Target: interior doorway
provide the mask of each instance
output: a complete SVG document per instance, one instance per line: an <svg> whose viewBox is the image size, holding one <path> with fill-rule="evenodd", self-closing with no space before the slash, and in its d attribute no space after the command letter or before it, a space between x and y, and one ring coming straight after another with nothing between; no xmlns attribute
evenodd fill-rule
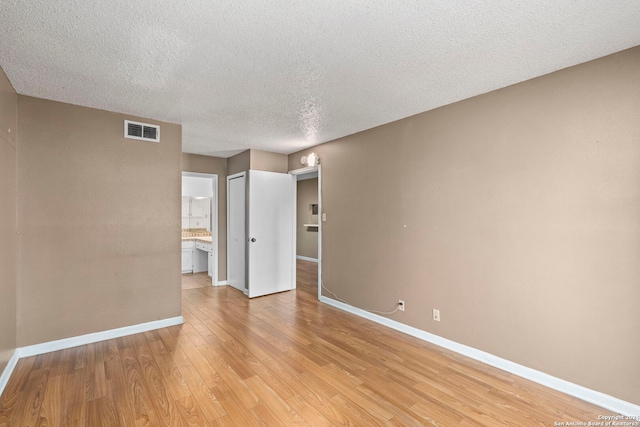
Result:
<svg viewBox="0 0 640 427"><path fill-rule="evenodd" d="M198 283L202 283L204 277L207 281L209 286L218 286L218 175L188 172L182 172L182 217L181 221L182 237L182 274L199 274Z"/></svg>
<svg viewBox="0 0 640 427"><path fill-rule="evenodd" d="M294 219L296 223L295 251L297 260L317 263L317 271L318 299L321 295L322 271L322 224L324 218L322 206L322 188L321 165L309 167L288 172L296 177L296 184L294 190L296 197L296 215Z"/></svg>

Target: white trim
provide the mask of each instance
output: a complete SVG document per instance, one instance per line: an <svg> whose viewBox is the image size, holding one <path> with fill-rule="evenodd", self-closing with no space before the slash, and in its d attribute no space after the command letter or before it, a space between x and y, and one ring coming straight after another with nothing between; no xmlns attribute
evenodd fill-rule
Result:
<svg viewBox="0 0 640 427"><path fill-rule="evenodd" d="M439 336L369 312L321 295L320 301L327 304L407 334L495 367L553 389L623 415L632 416L640 415L640 406L570 382L507 360L491 354L447 339Z"/></svg>
<svg viewBox="0 0 640 427"><path fill-rule="evenodd" d="M228 284L227 280L223 280L221 281L217 281L216 286L227 286Z"/></svg>
<svg viewBox="0 0 640 427"><path fill-rule="evenodd" d="M291 176L291 188L292 196L291 229L292 233L291 248L292 259L291 274L290 283L291 281L291 290L297 289L297 265L296 261L297 243L297 187L298 183L297 178L294 174L289 173L288 176Z"/></svg>
<svg viewBox="0 0 640 427"><path fill-rule="evenodd" d="M16 350L20 358L28 357L65 349L107 340L162 328L176 325L183 324L184 320L182 316L170 318L134 325L73 337L22 347Z"/></svg>
<svg viewBox="0 0 640 427"><path fill-rule="evenodd" d="M322 244L323 240L323 221L324 211L323 202L322 179L322 165L317 165L318 173L318 208L319 206L318 215L318 264L318 300L322 295L322 268L323 246Z"/></svg>
<svg viewBox="0 0 640 427"><path fill-rule="evenodd" d="M219 211L218 207L219 203L219 188L218 175L213 173L212 181L214 197L214 211L212 217L212 222L211 229L213 234L212 247L211 249L214 254L213 259L212 286L218 286L218 259L220 254L218 237L219 235Z"/></svg>
<svg viewBox="0 0 640 427"><path fill-rule="evenodd" d="M16 349L9 360L7 365L0 376L0 396L1 396L9 380L10 376L11 376L20 357L17 349Z"/></svg>
<svg viewBox="0 0 640 427"><path fill-rule="evenodd" d="M296 258L302 260L318 263L320 261L316 258L314 258L298 255L296 255Z"/></svg>
<svg viewBox="0 0 640 427"><path fill-rule="evenodd" d="M243 176L247 176L247 171L242 171L231 175L229 175L226 177L228 181L232 179L238 178Z"/></svg>
<svg viewBox="0 0 640 427"><path fill-rule="evenodd" d="M317 171L319 165L315 165L317 166L310 166L293 170L289 171L288 173L292 175L300 175L309 173Z"/></svg>

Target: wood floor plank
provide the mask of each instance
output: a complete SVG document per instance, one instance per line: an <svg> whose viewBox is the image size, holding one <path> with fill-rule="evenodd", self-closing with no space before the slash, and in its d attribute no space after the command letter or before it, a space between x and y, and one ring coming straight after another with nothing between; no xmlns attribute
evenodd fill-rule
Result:
<svg viewBox="0 0 640 427"><path fill-rule="evenodd" d="M172 353L178 346L177 337L171 332L170 328L162 328L158 330L158 334L160 335L163 346L166 348L167 352Z"/></svg>
<svg viewBox="0 0 640 427"><path fill-rule="evenodd" d="M165 384L164 377L152 354L147 342L136 347L136 350L139 363L142 369L149 394L150 399L154 406L156 415L168 426L172 426L181 427L186 425L183 421L182 417L173 399L169 394L168 388Z"/></svg>
<svg viewBox="0 0 640 427"><path fill-rule="evenodd" d="M126 427L127 425L122 412L117 406L115 402L109 397L100 397L89 402L87 406L87 426L106 427Z"/></svg>
<svg viewBox="0 0 640 427"><path fill-rule="evenodd" d="M204 427L208 426L208 422L207 422L205 417L201 411L193 396L189 395L177 400L176 401L176 406L182 417L185 421L187 426L196 427Z"/></svg>
<svg viewBox="0 0 640 427"><path fill-rule="evenodd" d="M300 426L365 425L408 426L429 425L463 427L500 426L548 426L557 421L597 421L597 415L615 415L605 410L466 357L331 307L317 301L317 264L299 260L297 290L249 300L234 287L211 287L207 274L183 275L183 310L184 324L26 358L19 361L0 399L0 427L143 426Z"/></svg>
<svg viewBox="0 0 640 427"><path fill-rule="evenodd" d="M121 354L126 384L125 390L127 400L134 413L136 424L143 424L148 422L152 425L162 426L166 424L160 421L155 413L153 404L148 391L144 373L137 360L135 350L131 347L122 349Z"/></svg>
<svg viewBox="0 0 640 427"><path fill-rule="evenodd" d="M272 410L268 405L261 402L249 410L257 421L258 420L262 426L270 426L289 425L293 425L284 423Z"/></svg>
<svg viewBox="0 0 640 427"><path fill-rule="evenodd" d="M223 382L213 389L213 391L227 414L230 420L238 425L249 426L259 426L260 424L259 420L255 417L251 411L259 402L254 404L249 408L245 405L235 393Z"/></svg>
<svg viewBox="0 0 640 427"><path fill-rule="evenodd" d="M365 394L372 400L376 401L381 406L390 412L394 416L388 421L395 420L396 422L400 422L405 426L418 426L422 424L420 421L420 416L411 410L410 407L404 399L398 399L396 394L389 394L385 392L385 389L377 387L373 388L363 384L363 385L357 387L358 392Z"/></svg>
<svg viewBox="0 0 640 427"><path fill-rule="evenodd" d="M87 345L87 361L86 370L87 368L86 386L87 400L91 401L91 400L104 397L107 393L104 366L104 359L102 347L102 342Z"/></svg>
<svg viewBox="0 0 640 427"><path fill-rule="evenodd" d="M177 401L191 395L189 388L186 383L183 376L169 353L166 349L162 341L158 340L150 343L151 353L160 369L162 377L164 378L165 384L172 398Z"/></svg>
<svg viewBox="0 0 640 427"><path fill-rule="evenodd" d="M377 401L366 394L358 392L357 387L362 383L356 378L349 373L331 364L320 368L313 373L338 391L337 397L342 397L347 398L367 411L367 413L375 417L375 419L386 421L392 417L392 414L383 407L379 405ZM335 395L332 399L333 401L336 397Z"/></svg>
<svg viewBox="0 0 640 427"><path fill-rule="evenodd" d="M35 360L35 356L25 358L18 361L11 377L8 382L0 399L0 427L4 424L8 426L12 415L24 400L25 394L24 390L27 384Z"/></svg>
<svg viewBox="0 0 640 427"><path fill-rule="evenodd" d="M50 369L41 366L46 366L46 363L38 363L36 359L36 364L41 368L34 368L30 373L27 384L25 388L23 398L16 408L8 425L14 425L35 426L38 421L46 390ZM44 358L41 360L49 360Z"/></svg>
<svg viewBox="0 0 640 427"><path fill-rule="evenodd" d="M186 335L194 346L198 346L207 343L204 337L193 327L191 323L187 320L184 324L182 328L182 333Z"/></svg>
<svg viewBox="0 0 640 427"><path fill-rule="evenodd" d="M284 425L306 425L306 423L288 403L283 399L268 385L257 375L247 379L245 381L250 388L254 391L260 400L280 421Z"/></svg>
<svg viewBox="0 0 640 427"><path fill-rule="evenodd" d="M214 370L205 367L205 378L202 375L180 347L175 349L172 354L173 359L190 391L193 401L187 402L198 408L198 412L200 412L207 421L211 421L226 415L226 411L217 398L213 388L218 380Z"/></svg>
<svg viewBox="0 0 640 427"><path fill-rule="evenodd" d="M447 407L443 407L434 402L426 401L419 401L410 408L421 416L427 424L440 427L445 427L458 425L464 418L458 414L449 410Z"/></svg>
<svg viewBox="0 0 640 427"><path fill-rule="evenodd" d="M70 398L69 394L65 393L65 388L66 380L65 376L59 375L55 376L50 376L44 394L42 406L38 420L38 425L57 426L61 425L66 416L69 412L73 403Z"/></svg>
<svg viewBox="0 0 640 427"><path fill-rule="evenodd" d="M291 376L277 373L270 369L268 363L274 364L273 361L266 360L253 367L259 377L278 393L280 397L286 400L292 397L296 394L295 390L287 383L286 378Z"/></svg>
<svg viewBox="0 0 640 427"><path fill-rule="evenodd" d="M209 277L207 272L201 272L199 273L192 273L182 274L182 290L184 291L201 288L211 287L212 283L211 277Z"/></svg>
<svg viewBox="0 0 640 427"><path fill-rule="evenodd" d="M221 380L216 382L218 387L220 382L224 383L228 388L232 390L235 394L242 402L245 408L249 409L260 402L258 398L237 373L233 369L229 364L230 361L225 359L210 346L202 346L195 350L201 352L198 357L194 351L192 357L196 359L203 357L219 376Z"/></svg>
<svg viewBox="0 0 640 427"><path fill-rule="evenodd" d="M74 403L72 406L69 413L65 418L63 418L61 426L64 427L77 427L86 426L87 401L82 401L84 402Z"/></svg>
<svg viewBox="0 0 640 427"><path fill-rule="evenodd" d="M334 405L335 409L342 414L345 418L349 420L349 425L355 425L360 426L381 424L389 420L392 417L381 419L373 416L364 408L363 408L341 394L338 394L331 399L331 401Z"/></svg>
<svg viewBox="0 0 640 427"><path fill-rule="evenodd" d="M229 340L222 344L212 348L220 355L220 358L224 359L229 367L242 379L250 378L257 375L252 367L260 363L254 356L235 340Z"/></svg>
<svg viewBox="0 0 640 427"><path fill-rule="evenodd" d="M67 375L65 384L66 396L71 403L69 411L63 419L62 425L81 426L86 422L87 399L86 390L86 382L87 370L84 368L75 369L76 363L70 363L71 369ZM72 349L72 361L74 361L76 354L83 354L77 347Z"/></svg>
<svg viewBox="0 0 640 427"><path fill-rule="evenodd" d="M335 425L311 405L306 402L301 396L295 395L288 399L287 403L310 425L318 427L327 427Z"/></svg>

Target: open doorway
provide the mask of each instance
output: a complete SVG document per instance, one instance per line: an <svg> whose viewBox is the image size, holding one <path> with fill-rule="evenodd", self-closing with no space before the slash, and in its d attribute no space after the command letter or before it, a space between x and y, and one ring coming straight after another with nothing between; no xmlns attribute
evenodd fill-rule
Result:
<svg viewBox="0 0 640 427"><path fill-rule="evenodd" d="M182 218L181 222L182 234L182 257L183 291L186 283L187 289L205 286L216 286L218 282L218 187L218 176L213 174L182 172Z"/></svg>
<svg viewBox="0 0 640 427"><path fill-rule="evenodd" d="M295 193L296 197L296 227L295 250L297 263L302 266L300 274L304 275L304 269L313 268L312 264L316 264L318 295L319 299L321 292L322 233L322 202L321 165L310 167L288 172L296 177Z"/></svg>

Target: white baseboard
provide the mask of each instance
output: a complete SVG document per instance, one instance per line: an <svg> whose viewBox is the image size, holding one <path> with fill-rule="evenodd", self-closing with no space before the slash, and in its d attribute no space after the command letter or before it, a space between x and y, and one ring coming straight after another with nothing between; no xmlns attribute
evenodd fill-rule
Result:
<svg viewBox="0 0 640 427"><path fill-rule="evenodd" d="M18 348L16 352L20 358L28 357L79 346L97 342L144 332L181 324L185 322L182 316L176 317L170 318L134 325L73 337Z"/></svg>
<svg viewBox="0 0 640 427"><path fill-rule="evenodd" d="M7 365L0 376L0 396L1 396L17 363L19 359L18 351L14 350L13 354L9 360Z"/></svg>
<svg viewBox="0 0 640 427"><path fill-rule="evenodd" d="M224 286L228 285L228 284L227 280L222 280L224 281L218 281L216 284L216 286Z"/></svg>
<svg viewBox="0 0 640 427"><path fill-rule="evenodd" d="M296 258L302 260L318 263L320 261L316 258L306 257L305 256L297 255Z"/></svg>
<svg viewBox="0 0 640 427"><path fill-rule="evenodd" d="M623 415L632 416L640 415L640 406L614 397L570 382L510 361L474 348L447 339L439 336L369 312L321 295L320 301L327 304L391 328L458 353L537 383Z"/></svg>

